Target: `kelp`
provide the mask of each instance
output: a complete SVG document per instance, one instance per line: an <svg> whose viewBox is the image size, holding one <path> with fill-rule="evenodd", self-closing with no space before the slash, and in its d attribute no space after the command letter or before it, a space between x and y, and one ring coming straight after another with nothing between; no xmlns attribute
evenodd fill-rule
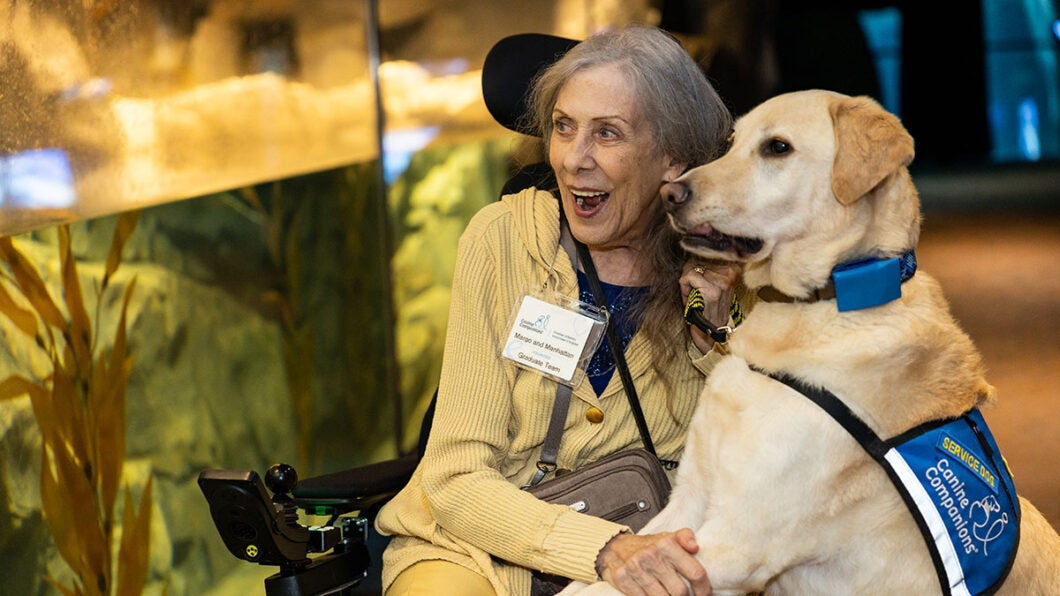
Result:
<svg viewBox="0 0 1060 596"><path fill-rule="evenodd" d="M136 278L125 287L117 328L109 351L98 344L100 314L104 296L121 261L122 249L138 222L139 210L118 216L102 280L96 287L94 323L86 308L68 226L58 227L63 308L52 297L41 275L16 247L10 237L0 237L0 261L7 265L0 275L0 312L21 332L31 338L51 362L51 372L38 380L15 374L0 382L0 401L28 396L42 437L40 491L43 516L57 550L75 576L74 585L65 585L52 576L44 578L64 595L140 595L147 580L153 478L149 477L136 506L128 485L124 489L121 539L115 556L115 509L125 458L125 409L126 389L133 360L127 349L126 317ZM22 306L8 288L21 295Z"/></svg>
<svg viewBox="0 0 1060 596"><path fill-rule="evenodd" d="M240 198L260 216L269 257L279 283L265 293L264 301L274 307L278 315L282 337L282 350L288 391L291 398L296 427L296 469L311 471L310 441L313 432L315 400L314 385L314 355L312 329L308 323L297 298L301 292L301 263L298 240L298 231L302 221L301 213L297 209L289 216L281 182L272 182L268 204L262 201L254 187L244 187L238 190Z"/></svg>

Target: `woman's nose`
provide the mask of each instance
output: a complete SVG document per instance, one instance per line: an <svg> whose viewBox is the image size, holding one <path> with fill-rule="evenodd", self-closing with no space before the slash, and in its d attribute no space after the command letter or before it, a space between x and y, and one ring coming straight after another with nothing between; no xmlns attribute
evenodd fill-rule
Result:
<svg viewBox="0 0 1060 596"><path fill-rule="evenodd" d="M594 167L595 163L593 158L594 148L591 138L579 136L570 143L567 146L563 161L564 167L569 171L573 172Z"/></svg>

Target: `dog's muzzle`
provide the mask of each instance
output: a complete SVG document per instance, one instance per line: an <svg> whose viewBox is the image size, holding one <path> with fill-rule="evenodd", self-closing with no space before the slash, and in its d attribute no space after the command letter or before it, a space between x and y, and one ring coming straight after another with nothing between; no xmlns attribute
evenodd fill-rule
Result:
<svg viewBox="0 0 1060 596"><path fill-rule="evenodd" d="M692 190L686 183L675 181L663 185L660 190L665 210L670 216L675 229L685 235L682 242L686 249L694 251L699 247L717 252L735 252L738 257L743 258L756 254L763 248L764 243L761 239L733 236L721 232L706 223L690 227L679 218L679 212L693 196Z"/></svg>

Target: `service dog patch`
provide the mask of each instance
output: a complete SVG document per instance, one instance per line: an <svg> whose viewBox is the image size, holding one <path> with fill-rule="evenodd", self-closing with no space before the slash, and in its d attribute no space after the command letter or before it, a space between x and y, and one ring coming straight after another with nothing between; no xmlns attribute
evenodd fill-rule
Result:
<svg viewBox="0 0 1060 596"><path fill-rule="evenodd" d="M896 473L891 478L900 482L919 514L921 529L934 545L938 554L936 566L941 564L948 581L951 594L980 594L994 591L1007 575L1018 547L1020 511L1013 480L986 422L977 408L959 418L902 436L884 458Z"/></svg>

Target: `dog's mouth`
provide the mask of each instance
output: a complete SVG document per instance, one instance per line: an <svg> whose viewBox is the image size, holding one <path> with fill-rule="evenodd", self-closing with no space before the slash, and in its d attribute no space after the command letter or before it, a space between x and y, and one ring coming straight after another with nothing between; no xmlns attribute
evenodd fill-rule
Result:
<svg viewBox="0 0 1060 596"><path fill-rule="evenodd" d="M759 252L765 244L762 239L727 235L717 230L708 224L703 224L687 232L681 242L683 247L693 252L704 249L720 253L732 254L739 258L744 259Z"/></svg>

